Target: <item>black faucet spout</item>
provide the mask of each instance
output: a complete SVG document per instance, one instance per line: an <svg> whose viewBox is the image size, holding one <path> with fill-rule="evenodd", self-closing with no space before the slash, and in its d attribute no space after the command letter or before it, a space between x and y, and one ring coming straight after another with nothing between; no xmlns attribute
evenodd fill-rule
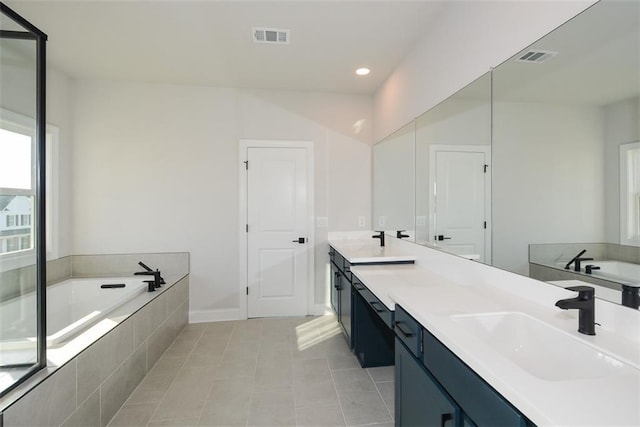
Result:
<svg viewBox="0 0 640 427"><path fill-rule="evenodd" d="M161 277L160 272L161 271L158 270L154 271L135 272L134 275L145 275L152 276L155 278L152 280L145 280L145 281L148 285L148 292L153 292L157 287L158 289L161 285Z"/></svg>
<svg viewBox="0 0 640 427"><path fill-rule="evenodd" d="M559 300L554 305L562 309L579 309L579 323L578 332L588 335L595 335L595 291L593 287L587 286L576 286L566 288L566 289L578 292L578 296L573 298Z"/></svg>
<svg viewBox="0 0 640 427"><path fill-rule="evenodd" d="M383 247L385 246L385 235L384 231L374 231L379 234L377 234L372 236L372 238L376 239L380 239L380 246Z"/></svg>
<svg viewBox="0 0 640 427"><path fill-rule="evenodd" d="M411 237L407 234L402 234L407 230L397 230L396 233L396 238L400 239L405 238Z"/></svg>

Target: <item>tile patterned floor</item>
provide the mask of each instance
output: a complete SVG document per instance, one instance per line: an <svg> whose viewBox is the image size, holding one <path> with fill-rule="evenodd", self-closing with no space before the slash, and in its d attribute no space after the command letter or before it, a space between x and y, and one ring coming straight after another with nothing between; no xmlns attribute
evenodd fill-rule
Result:
<svg viewBox="0 0 640 427"><path fill-rule="evenodd" d="M109 426L356 426L362 425L393 426L394 402L394 375L392 367L362 369L348 348L334 316L279 319L254 319L242 321L190 324L185 328L111 421Z"/></svg>

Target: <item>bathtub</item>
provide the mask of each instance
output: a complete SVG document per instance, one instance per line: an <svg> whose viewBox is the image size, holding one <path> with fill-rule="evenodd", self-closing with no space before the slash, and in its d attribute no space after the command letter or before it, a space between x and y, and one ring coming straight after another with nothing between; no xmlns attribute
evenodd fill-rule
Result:
<svg viewBox="0 0 640 427"><path fill-rule="evenodd" d="M636 264L618 261L590 261L585 263L600 267L600 270L592 270L591 276L602 279L617 282L627 286L636 287L640 287L640 264ZM582 271L586 271L584 267Z"/></svg>
<svg viewBox="0 0 640 427"><path fill-rule="evenodd" d="M147 290L147 284L142 280L149 280L148 276L140 277L123 277L70 279L47 287L47 347L55 347L107 316L110 312L131 299ZM23 297L14 299L1 304L0 311L2 315L0 327L0 345L3 349L20 348L35 342L35 314L36 306L35 293L31 293ZM101 284L117 284L125 284L125 288L115 288L105 289L101 288Z"/></svg>

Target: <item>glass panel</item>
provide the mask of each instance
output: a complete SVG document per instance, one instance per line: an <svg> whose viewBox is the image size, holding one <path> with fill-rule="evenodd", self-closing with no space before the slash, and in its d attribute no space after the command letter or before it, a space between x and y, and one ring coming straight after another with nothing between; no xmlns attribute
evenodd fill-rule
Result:
<svg viewBox="0 0 640 427"><path fill-rule="evenodd" d="M0 393L4 393L40 365L38 341L38 261L35 232L39 226L36 213L38 188L36 184L37 154L37 97L38 85L36 64L38 56L36 39L11 18L3 14L0 20L0 109Z"/></svg>

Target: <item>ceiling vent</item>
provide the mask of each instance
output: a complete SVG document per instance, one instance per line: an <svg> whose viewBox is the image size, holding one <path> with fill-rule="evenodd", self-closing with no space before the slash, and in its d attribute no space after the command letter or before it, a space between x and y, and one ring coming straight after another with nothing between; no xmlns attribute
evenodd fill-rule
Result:
<svg viewBox="0 0 640 427"><path fill-rule="evenodd" d="M289 44L290 38L290 30L267 28L259 28L253 27L253 41L256 43L283 44Z"/></svg>
<svg viewBox="0 0 640 427"><path fill-rule="evenodd" d="M537 50L530 50L516 59L516 61L520 62L533 63L541 63L545 62L553 57L558 54L558 52Z"/></svg>

